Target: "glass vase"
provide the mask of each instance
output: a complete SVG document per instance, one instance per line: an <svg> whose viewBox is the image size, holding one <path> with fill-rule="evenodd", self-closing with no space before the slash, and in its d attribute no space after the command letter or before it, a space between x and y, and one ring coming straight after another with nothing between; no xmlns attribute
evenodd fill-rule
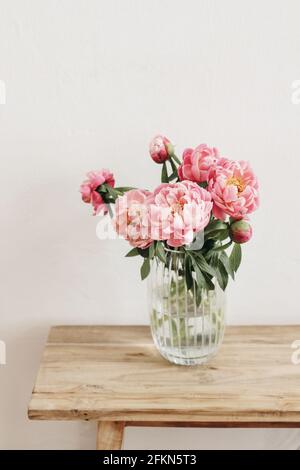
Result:
<svg viewBox="0 0 300 470"><path fill-rule="evenodd" d="M167 258L166 264L157 258L152 259L150 273L148 281L148 294L151 330L154 342L161 355L172 363L183 365L195 365L205 363L217 353L223 339L225 324L225 298L224 293L215 282L215 290L202 289L201 302L197 306L195 291L195 280L191 289L187 289L185 278L185 253L172 250L166 250Z"/></svg>

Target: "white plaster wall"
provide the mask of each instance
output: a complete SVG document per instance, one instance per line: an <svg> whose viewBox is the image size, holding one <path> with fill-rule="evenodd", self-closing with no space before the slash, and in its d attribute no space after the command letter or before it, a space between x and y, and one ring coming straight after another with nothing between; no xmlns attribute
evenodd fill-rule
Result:
<svg viewBox="0 0 300 470"><path fill-rule="evenodd" d="M56 324L147 323L145 285L139 281L139 260L123 258L128 246L122 241L99 241L95 234L96 220L80 199L78 188L86 170L104 167L113 169L119 184L155 186L160 171L150 160L147 153L148 140L157 132L163 132L177 144L178 150L204 142L215 145L234 159L249 159L259 176L262 202L260 210L253 219L254 239L244 250L244 260L235 284L228 289L229 323L299 323L299 237L300 107L292 89L293 82L300 78L300 2L294 0L0 0L0 80L5 83L6 104L0 104L0 212L1 216L0 249L0 338L7 344L7 366L0 366L0 448L64 448L94 448L94 424L28 422L26 408L49 326ZM125 448L295 448L300 442L298 430L161 430L132 428L126 433Z"/></svg>

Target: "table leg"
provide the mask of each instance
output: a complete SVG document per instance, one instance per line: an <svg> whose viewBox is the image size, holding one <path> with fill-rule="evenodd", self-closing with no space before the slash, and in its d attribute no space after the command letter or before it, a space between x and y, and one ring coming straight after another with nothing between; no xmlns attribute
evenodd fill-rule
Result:
<svg viewBox="0 0 300 470"><path fill-rule="evenodd" d="M125 422L103 421L98 422L97 437L97 447L96 445L97 450L121 450L122 446Z"/></svg>

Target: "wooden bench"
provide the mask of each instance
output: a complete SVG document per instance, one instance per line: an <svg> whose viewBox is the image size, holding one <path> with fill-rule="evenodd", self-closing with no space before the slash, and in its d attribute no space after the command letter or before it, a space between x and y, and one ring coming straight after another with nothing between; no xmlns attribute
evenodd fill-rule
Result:
<svg viewBox="0 0 300 470"><path fill-rule="evenodd" d="M154 346L148 326L58 326L51 328L30 402L28 413L30 419L41 420L93 420L98 422L97 449L121 449L125 426L235 427L300 427L300 366L292 362L292 343L300 338L300 326L227 326L224 342L217 356L208 365L187 367L172 365L161 357Z"/></svg>

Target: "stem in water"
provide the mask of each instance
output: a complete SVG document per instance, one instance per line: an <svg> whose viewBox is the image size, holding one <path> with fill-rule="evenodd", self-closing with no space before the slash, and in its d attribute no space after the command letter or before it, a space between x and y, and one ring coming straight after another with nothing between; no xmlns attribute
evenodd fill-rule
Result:
<svg viewBox="0 0 300 470"><path fill-rule="evenodd" d="M108 210L109 214L112 220L113 216L113 212L111 206L111 204L109 203L107 204L106 205L106 206Z"/></svg>

